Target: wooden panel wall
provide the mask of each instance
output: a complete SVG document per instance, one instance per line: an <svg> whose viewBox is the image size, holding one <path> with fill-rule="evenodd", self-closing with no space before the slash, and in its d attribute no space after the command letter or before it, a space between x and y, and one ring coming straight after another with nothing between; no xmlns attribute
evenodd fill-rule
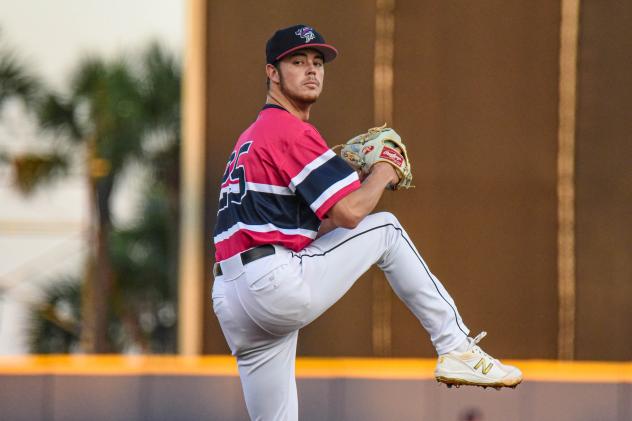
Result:
<svg viewBox="0 0 632 421"><path fill-rule="evenodd" d="M500 357L529 358L555 358L557 354L557 151L560 3L540 0L530 2L493 0L482 2L395 0L394 110L392 124L410 145L417 189L386 194L379 207L396 213L433 270L451 292L473 334L487 329L486 349ZM613 0L608 8L582 1L581 15L577 157L577 358L630 359L632 253L632 132L630 112L632 77L631 6ZM236 138L256 116L265 98L264 45L275 29L298 23L311 24L342 52L339 58L326 68L324 95L312 112L312 121L332 146L373 125L373 81L376 2L372 0L236 2L209 1L209 34L208 233L209 240L216 210L218 180ZM369 278L364 276L338 304L300 334L299 353L303 355L376 355L372 342L373 289ZM387 356L431 356L435 354L423 329L396 297L391 295L391 337ZM223 353L228 351L207 299L205 353Z"/></svg>
<svg viewBox="0 0 632 421"><path fill-rule="evenodd" d="M577 219L577 341L576 355L578 359L632 360L632 3L618 1L592 2L584 1L581 6L578 81L577 167L576 209Z"/></svg>
<svg viewBox="0 0 632 421"><path fill-rule="evenodd" d="M559 31L559 5L549 1L519 2L496 1L476 2L398 0L396 12L394 125L411 145L417 188L412 192L392 195L389 199L432 269L452 294L465 321L475 334L482 330L489 331L484 346L502 356L555 358L557 318L556 273L556 164ZM399 305L394 309L393 355L429 355L433 350L427 341L419 341L419 333L406 309Z"/></svg>

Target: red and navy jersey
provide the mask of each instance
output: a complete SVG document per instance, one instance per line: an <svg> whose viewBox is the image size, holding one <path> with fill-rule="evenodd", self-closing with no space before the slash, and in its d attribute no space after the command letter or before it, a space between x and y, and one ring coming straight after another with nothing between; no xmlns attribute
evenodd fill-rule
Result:
<svg viewBox="0 0 632 421"><path fill-rule="evenodd" d="M356 172L330 149L316 129L280 107L269 104L263 108L256 120L239 138L229 159L222 179L214 241L216 248L216 261L221 261L250 248L264 244L278 244L294 251L300 251L315 239L321 221L334 204L346 195L360 187L360 182Z"/></svg>

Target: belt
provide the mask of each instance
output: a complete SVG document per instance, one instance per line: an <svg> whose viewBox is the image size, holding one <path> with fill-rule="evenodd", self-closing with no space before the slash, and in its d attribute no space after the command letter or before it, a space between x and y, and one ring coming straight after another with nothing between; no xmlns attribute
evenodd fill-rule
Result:
<svg viewBox="0 0 632 421"><path fill-rule="evenodd" d="M267 244L269 245L264 245L255 247L241 253L240 258L243 265L245 265L261 258L269 256L275 254L275 250L274 246ZM219 262L214 265L214 269L213 271L215 276L223 276L221 266Z"/></svg>

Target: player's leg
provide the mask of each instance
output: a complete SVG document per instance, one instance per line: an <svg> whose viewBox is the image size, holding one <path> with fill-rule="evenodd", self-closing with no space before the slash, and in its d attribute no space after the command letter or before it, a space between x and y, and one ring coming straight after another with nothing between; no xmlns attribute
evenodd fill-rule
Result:
<svg viewBox="0 0 632 421"><path fill-rule="evenodd" d="M298 420L298 404L294 368L298 331L294 330L284 335L274 335L259 326L248 313L242 304L237 286L253 284L254 289L260 285L248 281L248 274L244 271L241 275L227 281L224 276L216 279L213 289L213 307L232 353L236 356L244 396L250 417L254 420Z"/></svg>
<svg viewBox="0 0 632 421"><path fill-rule="evenodd" d="M337 229L317 240L300 254L303 277L310 286L311 295L310 322L336 302L374 262L382 269L395 292L420 321L429 334L439 356L436 374L437 380L450 384L468 384L497 387L517 385L523 378L518 368L504 365L484 352L476 343L485 335L480 335L473 339L467 337L469 330L464 324L452 299L439 280L433 275L408 236L395 217L387 212L367 216L354 230Z"/></svg>
<svg viewBox="0 0 632 421"><path fill-rule="evenodd" d="M451 351L464 342L469 331L463 322L451 297L441 283L431 272L415 248L396 218L390 213L382 212L367 216L355 229L337 229L318 239L300 253L303 277L310 286L311 296L310 314L307 320L308 324L340 299L363 273L376 263L385 273L393 289L420 321L429 334L433 343L439 354Z"/></svg>
<svg viewBox="0 0 632 421"><path fill-rule="evenodd" d="M266 347L259 349L252 350L237 357L238 366L245 399L249 414L252 420L281 420L294 421L298 420L298 402L294 368L298 330L290 334L276 340Z"/></svg>

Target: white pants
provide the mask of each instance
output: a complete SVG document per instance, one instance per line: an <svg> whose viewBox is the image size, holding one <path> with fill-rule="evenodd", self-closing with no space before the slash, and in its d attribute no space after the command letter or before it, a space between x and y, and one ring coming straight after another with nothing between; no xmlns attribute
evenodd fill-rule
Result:
<svg viewBox="0 0 632 421"><path fill-rule="evenodd" d="M342 297L362 274L375 264L384 272L393 290L419 320L428 333L439 355L453 350L465 340L469 331L462 321L453 301L441 283L431 272L394 215L384 212L368 216L353 230L338 228L319 238L298 253L276 246L276 254L255 261L243 266L239 255L221 262L222 276L216 277L212 293L213 307L232 353L236 356L244 395L250 417L254 420L298 420L297 394L294 369L298 330L313 321Z"/></svg>

